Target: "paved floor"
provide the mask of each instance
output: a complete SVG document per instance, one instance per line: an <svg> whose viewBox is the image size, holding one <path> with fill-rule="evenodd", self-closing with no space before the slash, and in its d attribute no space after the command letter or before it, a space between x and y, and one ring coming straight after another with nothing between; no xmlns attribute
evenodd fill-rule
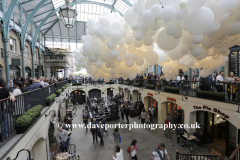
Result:
<svg viewBox="0 0 240 160"><path fill-rule="evenodd" d="M187 153L187 148L179 146L176 142L176 137L174 133L173 138L173 142L174 146L172 148L167 138L163 135L164 131L161 129L152 130L146 129L131 129L133 130L125 129L120 129L119 131L122 138L122 143L121 141L120 146L124 153L125 160L129 160L129 155L126 151L130 144L133 139L136 139L139 150L137 154L139 160L151 160L151 154L154 148L160 143L164 143L169 154L171 160L175 160L176 154L176 149L183 153ZM112 133L113 133L113 129L108 129L108 135L104 135L104 141L105 145L101 148L98 143L93 144L93 138L90 132L86 133L85 129L75 128L77 129L73 129L70 144L76 144L76 154L80 156L80 160L111 160L113 155L115 156L114 152L115 144ZM77 116L73 116L73 124L82 123L82 106L78 105ZM209 153L210 150L199 147L193 149L193 153ZM130 123L135 123L133 122L140 123L137 117L133 118L130 118ZM121 120L116 120L107 123L117 124L122 122Z"/></svg>

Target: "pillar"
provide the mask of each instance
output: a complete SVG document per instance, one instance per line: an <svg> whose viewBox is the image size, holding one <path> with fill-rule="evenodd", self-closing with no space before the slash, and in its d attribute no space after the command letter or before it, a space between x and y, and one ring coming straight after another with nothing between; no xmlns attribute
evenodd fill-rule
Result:
<svg viewBox="0 0 240 160"><path fill-rule="evenodd" d="M133 104L138 101L138 96L135 92L134 94L133 92L132 99Z"/></svg>
<svg viewBox="0 0 240 160"><path fill-rule="evenodd" d="M10 80L10 75L9 60L8 49L8 45L9 39L4 38L3 40L4 42L5 56L5 61L6 75L6 82L7 84Z"/></svg>
<svg viewBox="0 0 240 160"><path fill-rule="evenodd" d="M69 78L69 68L67 68L66 71L66 77Z"/></svg>
<svg viewBox="0 0 240 160"><path fill-rule="evenodd" d="M39 75L42 76L42 67L41 69L42 63L42 59L40 47L39 46L39 51L38 49L39 55L38 53L39 57L39 68L40 66L39 71Z"/></svg>
<svg viewBox="0 0 240 160"><path fill-rule="evenodd" d="M25 47L24 43L22 47L21 45L21 49L22 61L22 77L26 78L25 77L25 51L24 53L25 49Z"/></svg>
<svg viewBox="0 0 240 160"><path fill-rule="evenodd" d="M50 72L50 67L46 67L47 71L47 78L51 78L50 75L51 77Z"/></svg>
<svg viewBox="0 0 240 160"><path fill-rule="evenodd" d="M188 68L188 80L191 80L191 68Z"/></svg>
<svg viewBox="0 0 240 160"><path fill-rule="evenodd" d="M37 56L33 54L35 54L34 51L34 47L32 47L32 77L35 77L35 66L34 57Z"/></svg>
<svg viewBox="0 0 240 160"><path fill-rule="evenodd" d="M67 72L67 67L65 67L64 70L64 78L66 78Z"/></svg>

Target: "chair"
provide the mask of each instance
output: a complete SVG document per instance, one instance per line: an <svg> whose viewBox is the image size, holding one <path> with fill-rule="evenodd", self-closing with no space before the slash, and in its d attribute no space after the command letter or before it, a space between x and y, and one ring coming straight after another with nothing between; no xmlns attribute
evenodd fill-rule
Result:
<svg viewBox="0 0 240 160"><path fill-rule="evenodd" d="M76 145L74 144L69 144L68 149L69 156L68 160L76 160Z"/></svg>

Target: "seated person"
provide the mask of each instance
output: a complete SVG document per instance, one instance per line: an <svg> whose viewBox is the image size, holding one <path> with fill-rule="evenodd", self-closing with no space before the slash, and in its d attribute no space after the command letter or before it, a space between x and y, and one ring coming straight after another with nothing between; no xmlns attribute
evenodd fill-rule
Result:
<svg viewBox="0 0 240 160"><path fill-rule="evenodd" d="M184 139L186 139L181 135L184 135L184 132L188 134L188 133L185 129L180 127L180 124L178 124L178 127L176 129L177 141L178 145L180 145L179 141L181 137Z"/></svg>
<svg viewBox="0 0 240 160"><path fill-rule="evenodd" d="M61 128L60 126L58 133L57 132L57 136L59 141L61 151L63 152L67 152L68 144L69 146L68 134L66 130Z"/></svg>

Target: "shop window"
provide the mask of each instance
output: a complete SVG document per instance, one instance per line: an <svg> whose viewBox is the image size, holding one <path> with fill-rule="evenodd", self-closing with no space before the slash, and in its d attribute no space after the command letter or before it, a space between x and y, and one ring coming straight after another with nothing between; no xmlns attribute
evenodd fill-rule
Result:
<svg viewBox="0 0 240 160"><path fill-rule="evenodd" d="M12 38L10 38L10 50L16 52L16 40Z"/></svg>
<svg viewBox="0 0 240 160"><path fill-rule="evenodd" d="M25 57L28 57L29 53L28 55L28 47L26 45L24 50L25 54Z"/></svg>

